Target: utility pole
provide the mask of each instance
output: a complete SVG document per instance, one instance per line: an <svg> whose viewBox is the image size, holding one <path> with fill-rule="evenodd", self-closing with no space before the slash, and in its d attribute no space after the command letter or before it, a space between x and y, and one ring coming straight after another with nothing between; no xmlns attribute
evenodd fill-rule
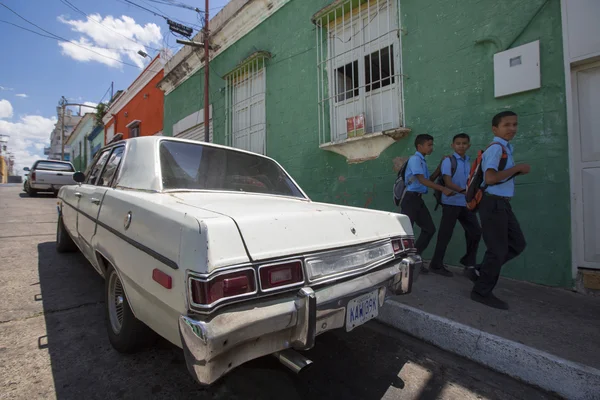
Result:
<svg viewBox="0 0 600 400"><path fill-rule="evenodd" d="M204 36L205 67L204 76L205 74L204 93L204 124L205 142L208 143L209 141L209 132L210 128L209 113L209 0L205 0L205 13Z"/></svg>

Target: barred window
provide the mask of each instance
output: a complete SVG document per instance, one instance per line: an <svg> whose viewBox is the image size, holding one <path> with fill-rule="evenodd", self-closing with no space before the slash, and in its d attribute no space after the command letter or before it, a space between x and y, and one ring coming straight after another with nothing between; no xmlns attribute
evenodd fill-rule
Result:
<svg viewBox="0 0 600 400"><path fill-rule="evenodd" d="M320 144L342 141L350 137L401 127L401 96L400 45L396 2L392 0L340 0L327 7L313 17L317 30L318 107Z"/></svg>

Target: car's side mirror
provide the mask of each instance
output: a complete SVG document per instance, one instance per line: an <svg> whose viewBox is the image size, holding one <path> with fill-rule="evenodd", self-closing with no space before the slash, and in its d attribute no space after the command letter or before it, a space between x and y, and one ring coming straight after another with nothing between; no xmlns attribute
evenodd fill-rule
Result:
<svg viewBox="0 0 600 400"><path fill-rule="evenodd" d="M26 171L30 171L30 168L28 167L24 167L23 170Z"/></svg>
<svg viewBox="0 0 600 400"><path fill-rule="evenodd" d="M82 172L78 171L73 174L73 180L78 183L82 183L85 179L85 174Z"/></svg>

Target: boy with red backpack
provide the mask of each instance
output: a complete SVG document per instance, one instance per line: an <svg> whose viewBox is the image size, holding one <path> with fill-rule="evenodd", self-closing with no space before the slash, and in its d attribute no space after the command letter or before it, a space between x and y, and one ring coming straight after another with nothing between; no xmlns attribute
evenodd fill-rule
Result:
<svg viewBox="0 0 600 400"><path fill-rule="evenodd" d="M525 238L510 203L515 191L514 177L518 174L528 174L531 167L527 164L515 165L513 157L513 147L509 142L516 136L518 123L517 114L511 111L505 111L495 115L492 120L492 130L495 137L492 142L473 166L466 195L467 207L472 210L478 209L480 215L483 237L487 249L477 277L474 271L471 271L471 279L476 281L471 293L471 299L494 308L508 310L508 304L495 296L492 292L498 281L501 269L504 264L522 253L526 246ZM473 182L482 180L481 184L474 187ZM479 180L475 179L474 171L479 172Z"/></svg>

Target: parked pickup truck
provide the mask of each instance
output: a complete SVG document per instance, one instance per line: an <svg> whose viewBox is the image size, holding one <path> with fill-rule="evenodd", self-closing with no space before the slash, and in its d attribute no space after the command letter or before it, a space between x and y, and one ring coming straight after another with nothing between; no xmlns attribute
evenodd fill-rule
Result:
<svg viewBox="0 0 600 400"><path fill-rule="evenodd" d="M59 190L56 247L59 252L80 250L105 281L105 307L108 339L118 352L131 352L151 343L156 333L182 349L189 372L201 385L209 385L241 364L258 357L273 355L296 373L312 362L299 351L312 348L318 335L333 329L350 331L376 317L388 296L409 293L423 261L415 252L413 231L408 217L400 214L315 202L310 199L287 172L274 159L233 148L189 140L158 136L133 138L109 144L99 151L85 174L78 172L73 175L79 185L64 186Z"/></svg>
<svg viewBox="0 0 600 400"><path fill-rule="evenodd" d="M60 188L65 185L72 185L76 183L73 179L73 175L75 171L74 167L70 162L50 160L38 160L33 165L31 169L25 166L24 171L29 171L27 180L24 184L25 191L31 196L36 196L38 192L54 192L56 196Z"/></svg>

